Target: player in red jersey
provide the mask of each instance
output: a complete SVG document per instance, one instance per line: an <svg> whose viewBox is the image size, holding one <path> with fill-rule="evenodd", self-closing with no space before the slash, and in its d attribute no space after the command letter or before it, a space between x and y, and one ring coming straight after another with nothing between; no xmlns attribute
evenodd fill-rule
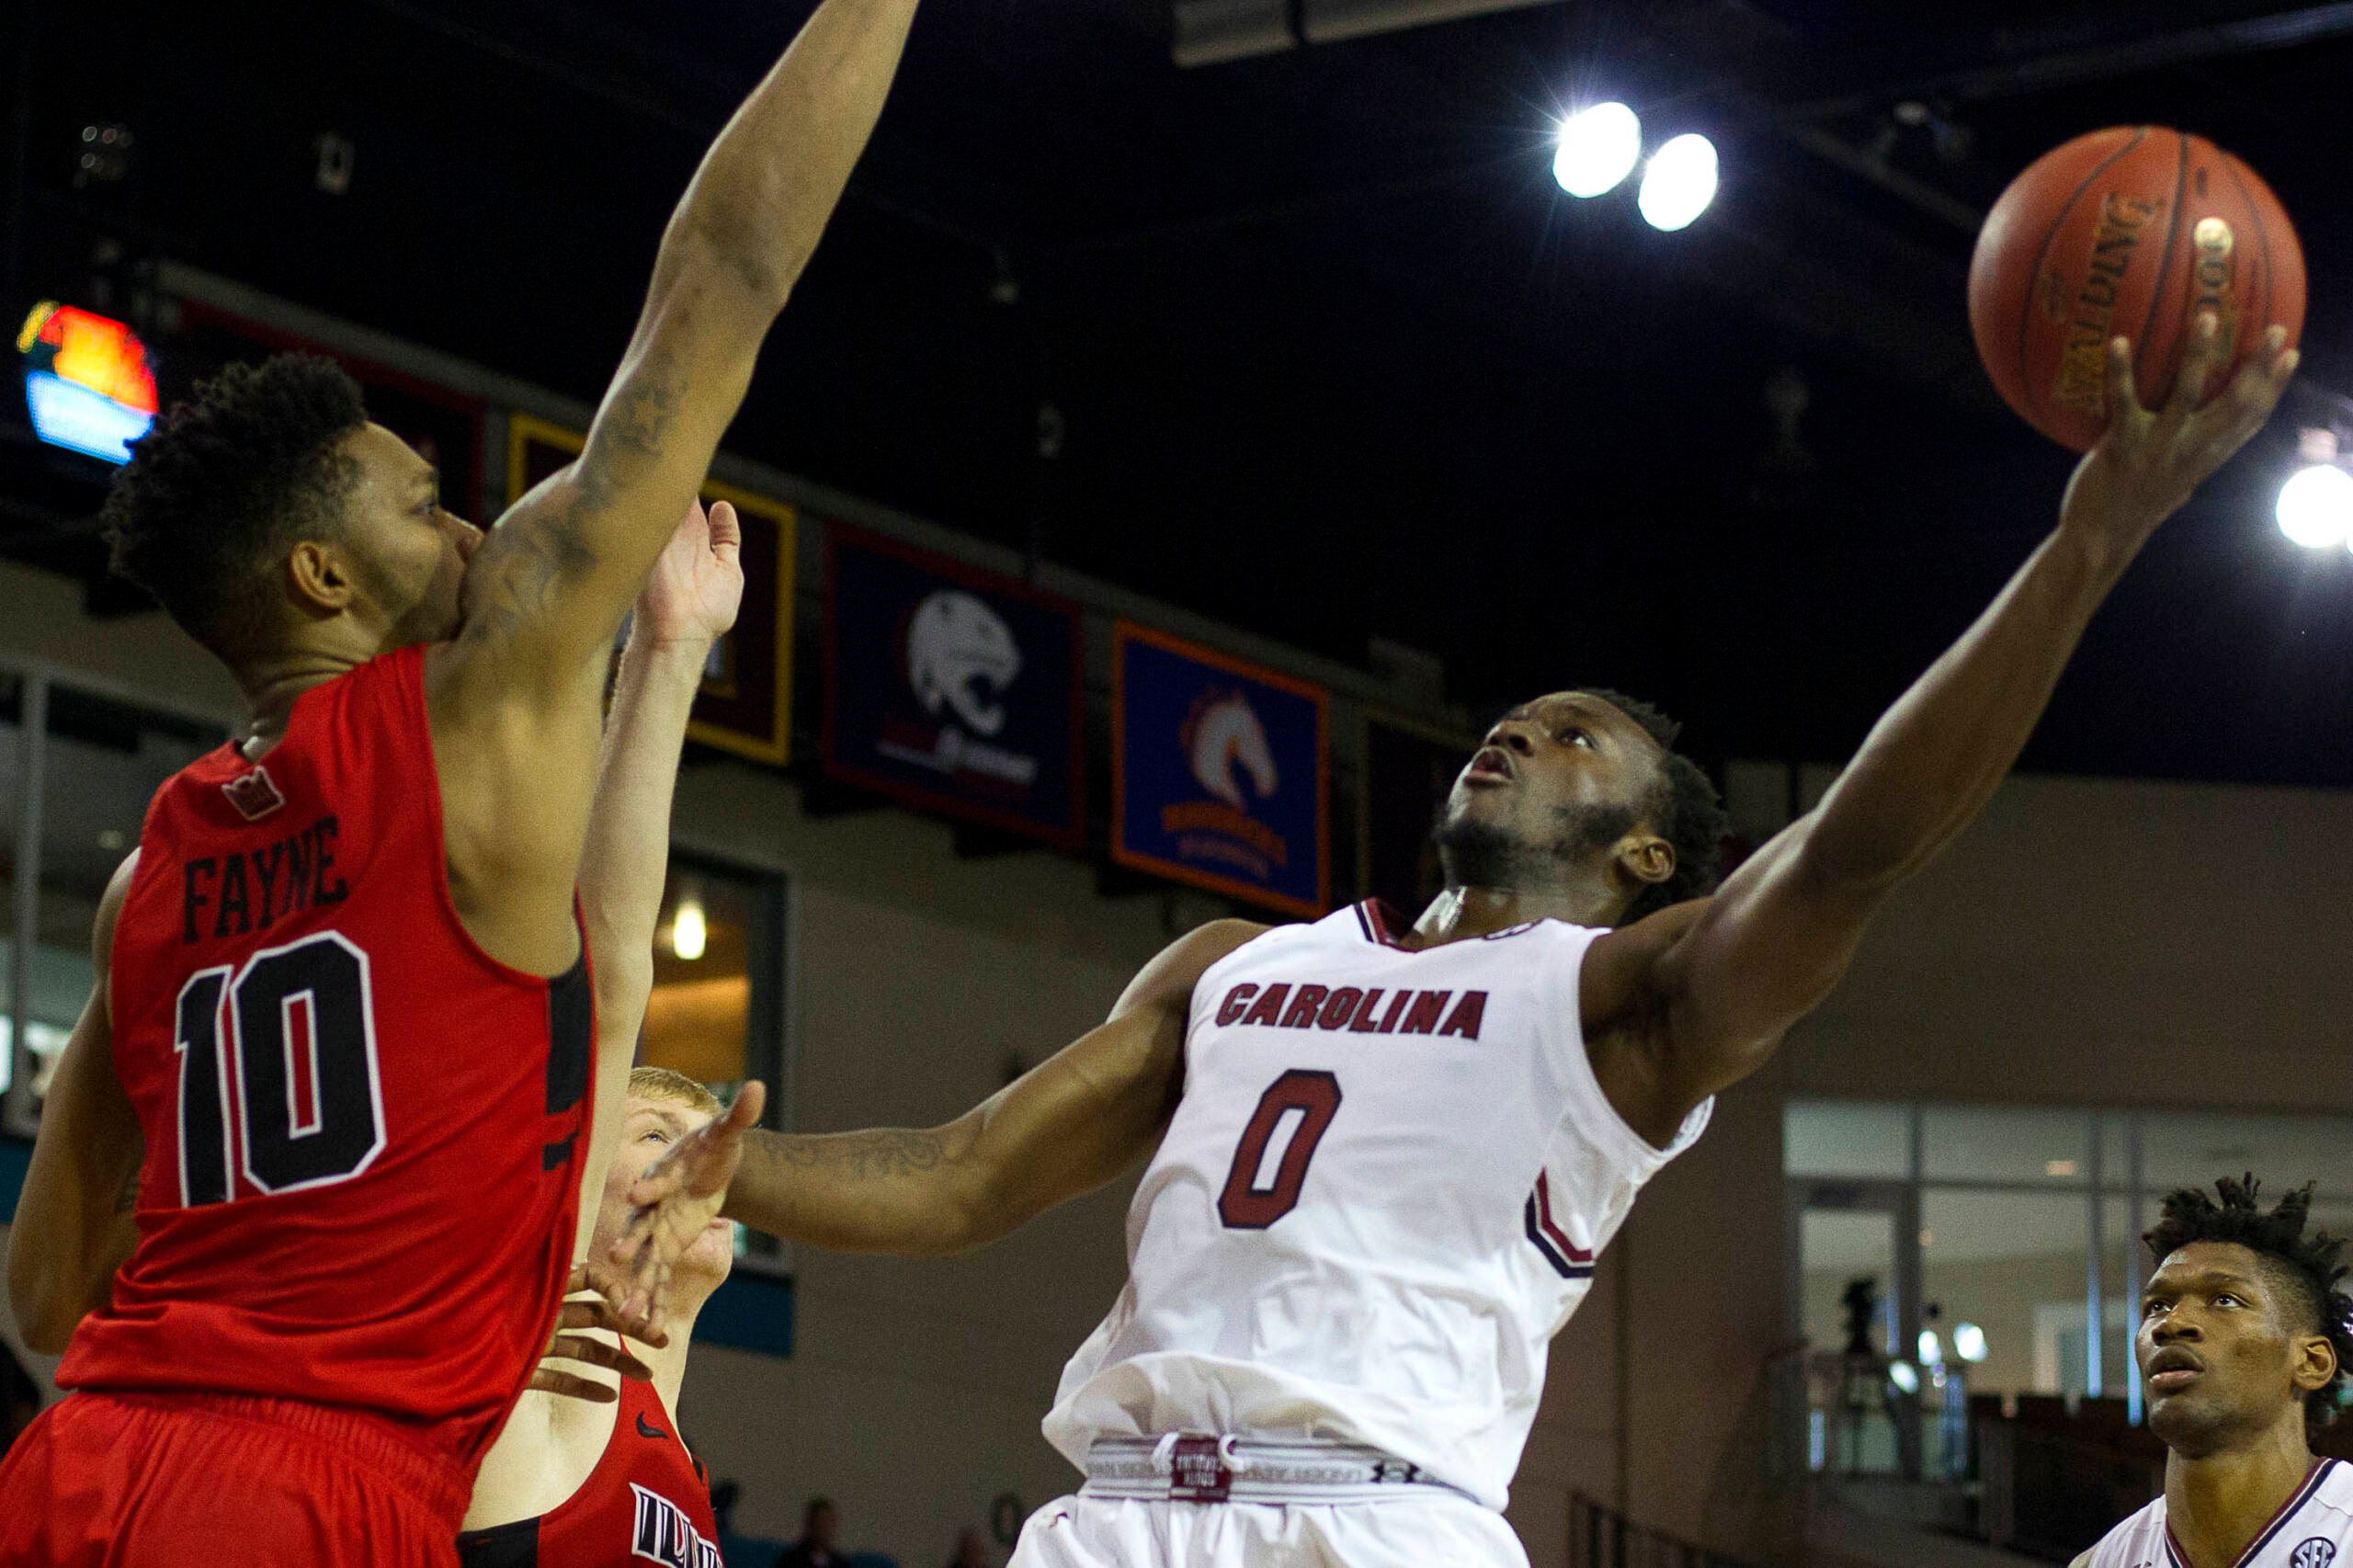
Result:
<svg viewBox="0 0 2353 1568"><path fill-rule="evenodd" d="M619 1401L600 1403L551 1391L524 1393L479 1471L458 1550L463 1568L603 1568L642 1556L690 1568L717 1568L717 1533L705 1471L686 1447L676 1415L695 1315L732 1267L732 1226L714 1221L675 1265L667 1295L668 1341L643 1352L651 1379L612 1377ZM700 1084L665 1068L640 1067L631 1074L621 1143L607 1173L595 1235L599 1246L617 1240L630 1214L629 1191L646 1169L681 1138L712 1122L723 1108Z"/></svg>
<svg viewBox="0 0 2353 1568"><path fill-rule="evenodd" d="M623 613L693 495L745 390L760 344L819 237L883 101L915 0L827 0L716 140L666 229L642 317L580 456L483 534L441 507L431 466L364 415L351 383L315 360L227 373L159 423L118 480L108 518L119 564L233 670L254 713L249 733L168 781L102 903L93 943L100 978L57 1073L11 1237L11 1299L29 1341L67 1352L58 1381L77 1392L38 1420L0 1466L0 1562L142 1565L229 1552L242 1564L449 1562L475 1465L546 1343L575 1243L580 1172L601 1169L618 1126L620 1073L591 1089L592 1000L573 893L588 833L607 649ZM131 1225L115 1207L136 1181ZM758 1110L748 1091L729 1123Z"/></svg>
<svg viewBox="0 0 2353 1568"><path fill-rule="evenodd" d="M591 1568L631 1561L633 1552L682 1568L716 1568L716 1532L705 1474L687 1449L674 1416L696 1312L731 1267L731 1227L713 1220L677 1260L665 1302L668 1340L643 1351L651 1376L622 1381L597 1373L563 1372L519 1398L478 1471L458 1550L464 1568ZM664 891L676 757L710 643L733 623L743 585L733 556L667 550L642 593L616 690L584 891L600 913L597 990L600 1037L633 1042L653 985L653 943ZM630 1075L620 1143L592 1190L596 1245L609 1245L628 1220L630 1187L673 1142L716 1119L723 1108L700 1084L662 1068L642 1067Z"/></svg>

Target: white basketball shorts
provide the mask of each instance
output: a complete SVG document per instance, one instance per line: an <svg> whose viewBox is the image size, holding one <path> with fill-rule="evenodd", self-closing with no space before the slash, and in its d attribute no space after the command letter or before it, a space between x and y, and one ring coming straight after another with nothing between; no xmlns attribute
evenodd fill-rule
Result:
<svg viewBox="0 0 2353 1568"><path fill-rule="evenodd" d="M1394 1499L1324 1505L1185 1502L1071 1494L1040 1509L1028 1519L1007 1568L1529 1568L1523 1546L1502 1516L1460 1495L1436 1488L1417 1488Z"/></svg>

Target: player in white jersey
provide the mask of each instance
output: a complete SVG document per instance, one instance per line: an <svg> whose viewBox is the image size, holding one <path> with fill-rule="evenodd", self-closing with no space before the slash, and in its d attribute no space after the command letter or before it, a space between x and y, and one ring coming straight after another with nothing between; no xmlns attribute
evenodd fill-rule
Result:
<svg viewBox="0 0 2353 1568"><path fill-rule="evenodd" d="M908 1254L968 1250L1152 1157L1129 1215L1130 1284L1067 1370L1045 1430L1089 1479L1031 1519L1014 1558L1019 1568L1526 1562L1499 1510L1540 1394L1546 1352L1643 1183L1700 1133L1712 1094L1751 1074L1841 977L1874 910L1974 816L2018 753L2092 613L2157 525L2267 418L2295 364L2277 335L2222 397L2198 408L2217 341L2211 315L2197 325L2174 398L2157 414L2138 404L2124 351L2110 356L2112 429L2075 473L2053 531L1982 618L1884 717L1824 800L1710 892L1720 812L1703 774L1671 750L1674 728L1641 705L1587 691L1554 692L1507 713L1457 779L1438 834L1449 886L1407 929L1369 905L1283 929L1218 920L1175 942L1137 974L1102 1027L947 1127L810 1137L748 1134L724 1212L759 1229L825 1247ZM690 1138L638 1186L636 1200L720 1188L734 1154Z"/></svg>
<svg viewBox="0 0 2353 1568"><path fill-rule="evenodd" d="M2347 1272L2340 1238L2305 1231L2311 1187L2290 1193L2268 1213L2256 1204L2256 1183L2218 1182L2219 1203L2196 1188L2173 1192L2147 1242L2160 1264L2146 1286L2136 1346L2150 1427L2169 1447L2164 1493L2075 1561L2081 1568L2353 1568L2353 1467L2313 1456L2310 1435L2335 1416L2353 1350L2353 1303L2338 1284Z"/></svg>

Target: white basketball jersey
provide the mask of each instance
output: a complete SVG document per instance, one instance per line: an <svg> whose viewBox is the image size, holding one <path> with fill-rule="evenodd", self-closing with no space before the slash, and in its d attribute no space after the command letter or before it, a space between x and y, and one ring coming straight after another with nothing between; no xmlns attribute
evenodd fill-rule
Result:
<svg viewBox="0 0 2353 1568"><path fill-rule="evenodd" d="M2308 1478L2240 1555L2232 1568L2353 1568L2353 1469L2330 1459L2322 1459ZM2165 1503L2161 1496L2115 1528L2092 1551L2089 1568L2188 1568L2168 1528Z"/></svg>
<svg viewBox="0 0 2353 1568"><path fill-rule="evenodd" d="M1375 904L1265 933L1209 969L1194 990L1183 1097L1129 1210L1130 1279L1109 1315L1067 1366L1044 1434L1082 1468L1093 1438L1187 1432L1335 1439L1374 1446L1500 1509L1539 1403L1549 1343L1589 1290L1595 1257L1625 1217L1639 1187L1703 1130L1711 1103L1695 1109L1668 1150L1652 1148L1608 1105L1589 1065L1580 1023L1579 978L1584 953L1601 932L1548 920L1415 951L1395 945Z"/></svg>

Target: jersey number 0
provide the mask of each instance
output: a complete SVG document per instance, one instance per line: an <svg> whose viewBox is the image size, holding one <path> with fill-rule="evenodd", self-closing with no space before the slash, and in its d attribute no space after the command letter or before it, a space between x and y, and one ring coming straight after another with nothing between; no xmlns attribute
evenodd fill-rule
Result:
<svg viewBox="0 0 2353 1568"><path fill-rule="evenodd" d="M1337 1076L1329 1071L1292 1069L1280 1075L1267 1088L1240 1140L1218 1206L1220 1217L1229 1229L1265 1229L1296 1207L1314 1152L1342 1102ZM1284 1124L1290 1123L1290 1135L1278 1158L1270 1158L1270 1147Z"/></svg>
<svg viewBox="0 0 2353 1568"><path fill-rule="evenodd" d="M232 1197L233 1167L266 1194L343 1181L367 1168L385 1143L367 954L337 933L327 932L250 957L239 971L222 965L192 975L178 995L176 1042L180 1056L179 1158L180 1196L184 1207L221 1202ZM240 1138L232 1139L233 1104L242 1108Z"/></svg>

